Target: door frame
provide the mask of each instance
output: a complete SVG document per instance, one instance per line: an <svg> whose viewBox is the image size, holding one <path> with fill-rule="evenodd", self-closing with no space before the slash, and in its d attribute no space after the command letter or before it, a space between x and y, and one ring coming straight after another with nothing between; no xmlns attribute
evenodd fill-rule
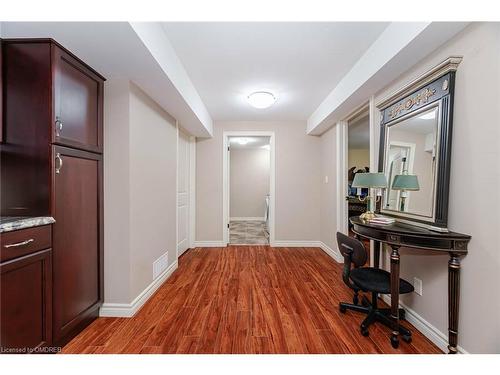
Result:
<svg viewBox="0 0 500 375"><path fill-rule="evenodd" d="M378 167L378 158L376 157L377 149L376 137L379 135L376 132L376 109L373 95L369 100L364 102L343 119L336 124L336 148L337 170L337 231L348 235L348 203L346 199L348 180L347 174L348 170L348 123L368 110L369 122L369 146L370 164L369 162L370 171L376 171ZM370 241L370 253L372 253L373 247L373 241ZM370 255L370 263L373 263L373 254Z"/></svg>
<svg viewBox="0 0 500 375"><path fill-rule="evenodd" d="M269 231L269 242L270 246L274 246L275 240L275 182L276 178L275 159L275 135L274 131L223 131L223 138L223 203L222 207L223 213L223 221L222 225L223 235L223 243L225 247L229 242L229 230L230 204L230 172L229 164L230 160L229 141L229 137L257 137L259 136L270 137L270 184Z"/></svg>

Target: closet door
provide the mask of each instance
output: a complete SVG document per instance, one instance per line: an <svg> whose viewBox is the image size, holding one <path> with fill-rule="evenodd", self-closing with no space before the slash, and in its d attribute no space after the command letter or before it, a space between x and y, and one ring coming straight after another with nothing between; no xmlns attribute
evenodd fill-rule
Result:
<svg viewBox="0 0 500 375"><path fill-rule="evenodd" d="M189 227L190 215L189 217L190 205L190 140L188 135L181 131L179 131L178 142L178 165L177 202L177 221L177 256L181 255L190 247L189 238L190 238Z"/></svg>
<svg viewBox="0 0 500 375"><path fill-rule="evenodd" d="M52 54L54 115L52 120L53 136L53 142L55 143L96 152L102 152L102 111L103 79L88 67L70 54L61 49L56 45L52 45Z"/></svg>
<svg viewBox="0 0 500 375"><path fill-rule="evenodd" d="M102 160L100 155L58 146L53 146L53 215L56 221L53 228L53 253L54 285L53 290L54 340L59 343L64 342L64 338L96 317L102 300L102 234L100 228L102 217L100 200L102 196L101 186Z"/></svg>

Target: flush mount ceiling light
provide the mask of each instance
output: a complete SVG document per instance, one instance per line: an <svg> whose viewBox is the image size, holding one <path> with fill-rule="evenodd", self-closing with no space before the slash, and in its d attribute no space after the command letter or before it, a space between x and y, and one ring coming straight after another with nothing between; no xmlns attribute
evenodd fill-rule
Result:
<svg viewBox="0 0 500 375"><path fill-rule="evenodd" d="M259 91L257 92L251 93L247 98L248 103L255 108L262 109L268 108L269 107L273 105L276 100L276 98L272 93L265 91Z"/></svg>
<svg viewBox="0 0 500 375"><path fill-rule="evenodd" d="M253 142L253 140L248 138L232 138L231 141L233 143L237 143L241 145L245 145L251 142Z"/></svg>

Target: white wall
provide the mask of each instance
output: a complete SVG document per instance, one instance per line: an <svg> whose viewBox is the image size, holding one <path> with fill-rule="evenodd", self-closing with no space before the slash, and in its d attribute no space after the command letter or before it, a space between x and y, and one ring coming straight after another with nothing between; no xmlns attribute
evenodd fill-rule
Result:
<svg viewBox="0 0 500 375"><path fill-rule="evenodd" d="M357 169L362 169L370 166L369 150L368 148L362 149L357 149L349 148L348 151L348 170L352 167L356 167L355 171L359 170Z"/></svg>
<svg viewBox="0 0 500 375"><path fill-rule="evenodd" d="M133 298L141 292L153 281L152 265L155 260L168 251L168 265L172 264L176 259L176 224L177 190L176 182L177 154L177 130L175 120L135 85L131 84L130 100L130 182L131 204L130 208L131 230L131 291Z"/></svg>
<svg viewBox="0 0 500 375"><path fill-rule="evenodd" d="M232 148L230 154L230 218L254 218L258 217L263 218L265 211L265 197L270 191L270 151L265 149L257 148Z"/></svg>
<svg viewBox="0 0 500 375"><path fill-rule="evenodd" d="M104 193L104 292L106 303L127 303L131 301L130 288L130 222L130 150L129 103L130 99L129 90L129 82L125 80L107 80L104 86Z"/></svg>
<svg viewBox="0 0 500 375"><path fill-rule="evenodd" d="M223 131L239 131L258 130L275 132L276 164L276 207L275 232L277 241L318 241L320 234L320 181L321 171L320 138L305 135L305 122L216 122L214 128L214 137L210 139L197 140L196 151L196 241L223 241L223 212L222 208L223 174L222 164L223 156Z"/></svg>
<svg viewBox="0 0 500 375"><path fill-rule="evenodd" d="M125 80L109 80L105 85L104 129L105 133L104 158L104 207L105 217L104 221L105 287L105 304L130 304L153 280L153 262L168 250L168 265L176 262L176 184L177 132L175 120L171 117L137 87Z"/></svg>
<svg viewBox="0 0 500 375"><path fill-rule="evenodd" d="M336 249L337 215L337 195L336 176L337 165L336 154L337 150L336 141L336 129L332 128L321 136L321 179L322 177L320 213L321 214L320 227L320 240L325 244L332 249ZM328 177L328 183L325 182L325 177Z"/></svg>
<svg viewBox="0 0 500 375"><path fill-rule="evenodd" d="M473 236L469 246L469 254L462 260L459 332L459 346L472 353L500 353L500 293L497 288L500 283L500 253L498 243L498 234L500 226L498 212L500 208L498 196L500 161L500 105L500 23L477 23L470 26L377 94L376 102L453 54L464 58L459 66L456 77L449 208L449 229ZM401 298L406 304L447 336L447 266L448 256L402 249L401 254L401 276L412 282L414 275L423 280L423 297L414 294Z"/></svg>

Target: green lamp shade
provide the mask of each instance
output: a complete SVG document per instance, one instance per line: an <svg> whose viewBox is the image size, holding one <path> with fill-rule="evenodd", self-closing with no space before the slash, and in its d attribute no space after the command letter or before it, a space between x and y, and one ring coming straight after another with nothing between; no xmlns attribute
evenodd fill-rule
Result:
<svg viewBox="0 0 500 375"><path fill-rule="evenodd" d="M393 180L392 189L395 190L418 191L419 190L419 186L418 179L416 175L396 175Z"/></svg>
<svg viewBox="0 0 500 375"><path fill-rule="evenodd" d="M356 173L351 187L358 188L383 188L387 187L387 181L386 176L382 173Z"/></svg>

